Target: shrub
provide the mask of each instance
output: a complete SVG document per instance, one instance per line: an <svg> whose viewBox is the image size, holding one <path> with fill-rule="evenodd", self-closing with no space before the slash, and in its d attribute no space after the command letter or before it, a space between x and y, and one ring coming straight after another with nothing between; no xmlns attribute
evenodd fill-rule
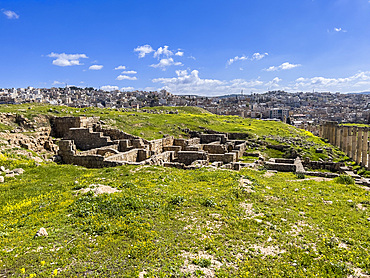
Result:
<svg viewBox="0 0 370 278"><path fill-rule="evenodd" d="M354 179L350 176L346 175L342 175L334 179L335 182L341 184L345 184L349 185L350 184L354 184Z"/></svg>
<svg viewBox="0 0 370 278"><path fill-rule="evenodd" d="M305 179L305 175L301 172L296 172L295 174L298 179Z"/></svg>
<svg viewBox="0 0 370 278"><path fill-rule="evenodd" d="M207 267L211 266L211 260L209 259L201 258L197 258L192 260L192 264L198 265L199 266L203 268L207 268Z"/></svg>
<svg viewBox="0 0 370 278"><path fill-rule="evenodd" d="M180 206L185 200L186 199L182 196L176 196L172 198L169 202L170 204Z"/></svg>
<svg viewBox="0 0 370 278"><path fill-rule="evenodd" d="M203 200L201 204L206 207L215 207L217 205L213 199L214 198L207 198Z"/></svg>

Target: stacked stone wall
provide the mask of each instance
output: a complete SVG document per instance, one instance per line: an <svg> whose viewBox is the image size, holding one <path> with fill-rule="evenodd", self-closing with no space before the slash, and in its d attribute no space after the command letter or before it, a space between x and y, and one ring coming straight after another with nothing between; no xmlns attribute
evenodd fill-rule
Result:
<svg viewBox="0 0 370 278"><path fill-rule="evenodd" d="M338 147L349 157L359 164L370 169L369 156L369 127L357 126L340 126L335 122L324 122L320 127L320 133L321 137L325 138L332 144Z"/></svg>
<svg viewBox="0 0 370 278"><path fill-rule="evenodd" d="M203 144L209 144L209 143L218 141L222 144L225 144L227 140L227 136L224 134L201 134L200 137L200 143Z"/></svg>
<svg viewBox="0 0 370 278"><path fill-rule="evenodd" d="M93 132L92 128L70 128L68 133L65 137L65 139L74 140L76 147L81 150L87 150L106 146L114 144L113 143L109 137L105 136L100 132Z"/></svg>
<svg viewBox="0 0 370 278"><path fill-rule="evenodd" d="M178 155L178 162L186 165L190 165L193 162L197 160L208 160L208 156L206 152L202 152L184 151L179 151L177 155Z"/></svg>
<svg viewBox="0 0 370 278"><path fill-rule="evenodd" d="M86 117L80 116L82 117L52 117L50 120L52 131L51 135L58 138L62 138L66 136L69 132L70 127L71 128L87 128L92 127L95 123L99 121L99 117Z"/></svg>

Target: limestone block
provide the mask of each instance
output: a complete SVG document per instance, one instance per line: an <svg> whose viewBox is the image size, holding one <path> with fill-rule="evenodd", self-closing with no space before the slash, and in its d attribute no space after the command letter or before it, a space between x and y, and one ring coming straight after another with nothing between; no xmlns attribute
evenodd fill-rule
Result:
<svg viewBox="0 0 370 278"><path fill-rule="evenodd" d="M43 236L43 237L47 237L48 235L48 234L45 228L44 229L43 227L39 229L36 233L34 237L35 238Z"/></svg>

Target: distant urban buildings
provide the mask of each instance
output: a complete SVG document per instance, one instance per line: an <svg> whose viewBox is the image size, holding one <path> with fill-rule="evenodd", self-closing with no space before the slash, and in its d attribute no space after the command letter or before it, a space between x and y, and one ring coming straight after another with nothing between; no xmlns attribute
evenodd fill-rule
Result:
<svg viewBox="0 0 370 278"><path fill-rule="evenodd" d="M310 124L315 125L322 121L331 121L355 123L370 123L370 94L352 94L304 92L290 93L283 91L270 91L263 94L233 95L218 97L210 97L191 95L174 95L164 90L158 91L137 91L123 92L118 90L109 92L92 88L67 87L63 88L37 88L30 87L22 88L0 89L0 104L43 103L83 108L83 107L130 108L136 109L144 107L163 106L194 106L201 107L215 114L226 115L237 115L243 117L247 117L263 119L274 119L284 121L299 126Z"/></svg>

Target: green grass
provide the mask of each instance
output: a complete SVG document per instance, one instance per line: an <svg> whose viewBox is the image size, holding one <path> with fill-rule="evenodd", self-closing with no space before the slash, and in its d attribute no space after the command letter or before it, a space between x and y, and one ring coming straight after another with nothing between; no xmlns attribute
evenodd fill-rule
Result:
<svg viewBox="0 0 370 278"><path fill-rule="evenodd" d="M365 274L370 274L369 243L369 200L368 191L358 186L341 180L317 181L306 179L292 173L279 173L269 177L262 171L244 169L239 172L213 169L184 170L151 166L125 166L101 169L88 169L71 165L38 164L26 157L18 155L11 151L4 151L0 156L0 164L10 169L22 167L26 170L23 175L6 179L0 186L0 277L136 277L145 271L147 277L201 277L210 272L217 277L349 277L357 267ZM325 159L331 154L337 161L346 159L341 152L310 133L281 123L240 118L233 116L217 116L198 108L188 107L161 107L147 109L161 111L177 110L178 114L152 113L92 108L81 109L26 104L11 106L0 105L0 112L20 113L31 119L38 119L39 115L72 116L98 116L110 126L150 139L162 137L166 134L182 137L188 136L182 129L201 130L205 128L217 131L246 133L263 144L257 150L267 157L283 157L285 153L266 148L266 144L283 144L286 139L295 141L290 145L312 159ZM94 196L93 193L80 194L76 191L88 187L92 184L103 184L119 189L118 193ZM50 236L34 238L36 231L43 226ZM315 149L331 147L333 151L325 150L323 154L316 154ZM244 157L245 162L256 158Z"/></svg>
<svg viewBox="0 0 370 278"><path fill-rule="evenodd" d="M345 185L330 181L299 180L293 173L279 173L271 177L265 177L263 171L243 170L239 172L203 169L189 171L169 168L126 166L102 169L89 169L67 165L44 164L39 166L23 158L18 161L3 156L2 160L9 168L21 166L26 170L22 176L7 179L0 187L0 274L7 277L29 277L32 273L39 277L49 277L57 271L59 277L137 277L140 272L145 270L147 277L185 277L186 266L191 264L195 268L194 275L201 275L208 269L220 277L347 277L354 268L361 268L363 273L370 273L369 248L369 197L367 191L355 185ZM75 190L92 184L103 184L118 188L121 192L109 195L77 194ZM32 238L40 227L45 227L50 235L45 238ZM246 189L240 182L241 178L251 180L251 191Z"/></svg>
<svg viewBox="0 0 370 278"><path fill-rule="evenodd" d="M144 108L138 111L134 110L127 112L121 109L103 109L91 107L85 108L74 108L63 106L55 106L39 104L23 104L19 105L0 105L0 112L9 112L21 114L30 119L36 119L42 115L43 117L58 116L99 116L106 126L120 129L128 133L142 137L149 140L161 138L165 135L172 135L178 138L186 138L189 136L184 130L201 131L206 129L218 132L239 133L248 134L249 138L256 138L270 144L283 144L288 145L296 149L301 149L300 154L304 157L308 157L312 160L327 159L329 155L326 151L322 154L317 154L314 149L319 148L333 147L330 144L326 143L320 138L314 136L309 132L295 128L282 122L268 121L264 121L248 118L241 118L237 116L223 116L211 114L203 109L196 107L160 107ZM300 143L307 146L308 143L314 146L308 147L303 149L295 144L288 144L283 142L286 138L297 139L298 137ZM335 161L344 161L344 154L334 147L332 156ZM276 152L272 150L266 150L266 157L284 157L283 153ZM178 112L178 114L173 114L159 113L172 110ZM44 120L39 123L39 125L46 125L48 121ZM144 110L155 111L156 113L141 112Z"/></svg>

